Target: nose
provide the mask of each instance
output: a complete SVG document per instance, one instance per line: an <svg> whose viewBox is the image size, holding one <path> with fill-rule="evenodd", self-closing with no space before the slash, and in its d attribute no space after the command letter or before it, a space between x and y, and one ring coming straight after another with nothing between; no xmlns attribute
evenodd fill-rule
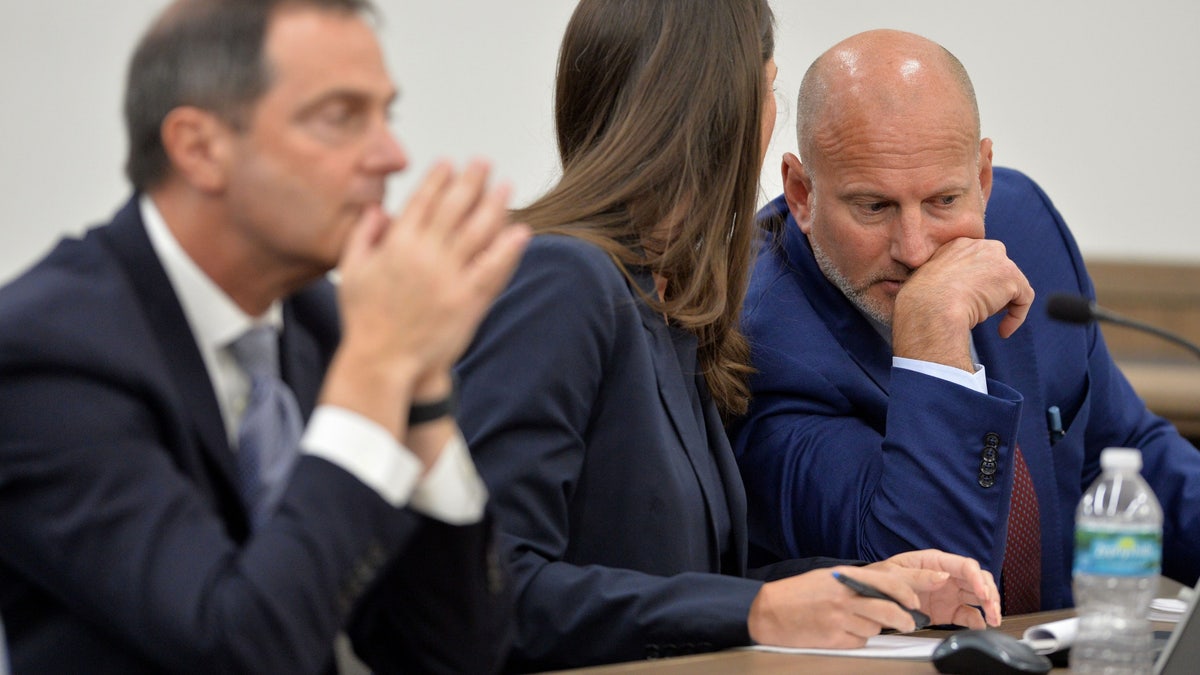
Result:
<svg viewBox="0 0 1200 675"><path fill-rule="evenodd" d="M385 175L404 170L408 163L407 155L401 142L397 139L385 122L380 127L369 144L364 164L368 171L380 173Z"/></svg>
<svg viewBox="0 0 1200 675"><path fill-rule="evenodd" d="M933 239L931 226L924 221L924 216L920 208L901 209L892 228L890 247L890 254L893 259L911 269L916 269L925 263L937 249L936 243Z"/></svg>

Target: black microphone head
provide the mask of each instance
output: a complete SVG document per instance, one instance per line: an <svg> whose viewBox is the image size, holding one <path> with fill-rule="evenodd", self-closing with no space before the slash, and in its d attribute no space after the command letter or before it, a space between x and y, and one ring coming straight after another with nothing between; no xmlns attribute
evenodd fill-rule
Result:
<svg viewBox="0 0 1200 675"><path fill-rule="evenodd" d="M1047 303L1047 314L1052 318L1060 321L1079 324L1091 323L1097 319L1093 303L1085 297L1071 294L1057 293L1050 296Z"/></svg>

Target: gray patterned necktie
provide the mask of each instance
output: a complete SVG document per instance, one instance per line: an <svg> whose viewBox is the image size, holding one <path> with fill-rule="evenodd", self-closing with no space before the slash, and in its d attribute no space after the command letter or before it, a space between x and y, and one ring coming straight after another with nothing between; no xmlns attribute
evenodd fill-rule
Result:
<svg viewBox="0 0 1200 675"><path fill-rule="evenodd" d="M230 345L233 355L251 379L251 386L245 410L238 431L238 463L241 493L253 530L272 517L286 487L293 466L298 455L298 445L303 425L299 408L293 393L279 375L278 340L277 331L271 326L259 326L250 329Z"/></svg>

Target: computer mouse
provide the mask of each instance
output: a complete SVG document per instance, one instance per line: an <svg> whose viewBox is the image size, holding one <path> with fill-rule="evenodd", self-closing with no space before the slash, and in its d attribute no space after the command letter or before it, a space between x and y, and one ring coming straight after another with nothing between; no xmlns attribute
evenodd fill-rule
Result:
<svg viewBox="0 0 1200 675"><path fill-rule="evenodd" d="M1020 675L1032 673L1040 674L1049 672L1053 666L1047 657L1038 654L1028 645L1011 636L996 630L967 630L953 634L938 645L933 652L932 660L938 672L962 675Z"/></svg>

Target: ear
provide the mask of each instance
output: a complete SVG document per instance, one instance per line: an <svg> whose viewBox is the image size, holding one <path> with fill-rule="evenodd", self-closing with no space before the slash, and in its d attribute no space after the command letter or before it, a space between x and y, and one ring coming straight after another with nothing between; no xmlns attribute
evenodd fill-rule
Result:
<svg viewBox="0 0 1200 675"><path fill-rule="evenodd" d="M813 196L811 179L799 158L791 153L785 153L781 167L785 199L788 205L790 213L805 234L809 232L811 225L812 206Z"/></svg>
<svg viewBox="0 0 1200 675"><path fill-rule="evenodd" d="M992 139L985 138L980 141L979 159L978 163L980 172L979 177L984 203L986 204L990 197L990 193L992 188L993 170L992 159Z"/></svg>
<svg viewBox="0 0 1200 675"><path fill-rule="evenodd" d="M171 165L172 172L185 182L200 191L207 193L221 192L226 186L228 161L231 154L234 131L212 112L191 106L180 106L170 111L162 123L160 131L164 148Z"/></svg>

